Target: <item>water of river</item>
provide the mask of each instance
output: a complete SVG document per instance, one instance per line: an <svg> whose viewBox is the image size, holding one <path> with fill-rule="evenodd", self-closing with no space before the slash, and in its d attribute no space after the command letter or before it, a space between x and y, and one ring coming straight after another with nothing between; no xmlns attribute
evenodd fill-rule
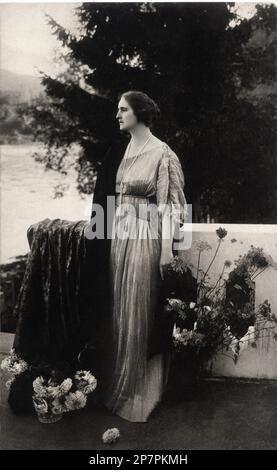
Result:
<svg viewBox="0 0 277 470"><path fill-rule="evenodd" d="M0 211L0 263L10 262L15 256L26 254L29 250L26 232L30 225L46 218L60 218L74 221L81 220L89 220L92 196L81 197L76 189L76 185L74 172L66 176L52 170L45 171L44 166L33 159L31 155L36 149L36 145L1 145L0 150L1 192ZM54 187L60 184L68 185L68 189L63 197L54 198Z"/></svg>

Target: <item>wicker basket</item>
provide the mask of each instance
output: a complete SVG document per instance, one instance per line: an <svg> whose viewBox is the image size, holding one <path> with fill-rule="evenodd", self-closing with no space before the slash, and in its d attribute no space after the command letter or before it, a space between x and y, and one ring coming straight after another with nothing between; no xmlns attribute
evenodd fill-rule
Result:
<svg viewBox="0 0 277 470"><path fill-rule="evenodd" d="M57 422L61 420L63 416L63 414L44 413L43 413L37 413L38 420L42 423L48 424Z"/></svg>

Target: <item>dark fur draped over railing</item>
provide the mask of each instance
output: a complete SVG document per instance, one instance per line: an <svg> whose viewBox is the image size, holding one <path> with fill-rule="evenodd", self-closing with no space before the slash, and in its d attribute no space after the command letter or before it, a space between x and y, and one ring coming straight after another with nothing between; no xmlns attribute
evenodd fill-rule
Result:
<svg viewBox="0 0 277 470"><path fill-rule="evenodd" d="M17 326L14 344L15 351L28 362L41 361L54 362L62 360L72 360L81 350L87 342L94 343L96 331L95 327L100 315L100 309L103 314L106 307L102 304L106 296L100 296L99 282L101 281L101 265L96 263L99 256L99 243L98 247L98 254L95 253L95 244L83 235L88 222L83 220L76 222L58 219L53 220L45 219L29 227L28 232L28 238L31 249L28 258L25 272L15 309L17 317Z"/></svg>

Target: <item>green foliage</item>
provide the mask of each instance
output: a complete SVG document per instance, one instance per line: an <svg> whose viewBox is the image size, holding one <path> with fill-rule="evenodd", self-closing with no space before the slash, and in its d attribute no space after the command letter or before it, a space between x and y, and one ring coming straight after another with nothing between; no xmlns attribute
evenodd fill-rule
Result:
<svg viewBox="0 0 277 470"><path fill-rule="evenodd" d="M24 140L24 138L31 140L32 134L32 130L30 126L26 117L25 111L21 117L20 110L20 106L16 103L13 95L7 92L0 92L0 144L16 143Z"/></svg>

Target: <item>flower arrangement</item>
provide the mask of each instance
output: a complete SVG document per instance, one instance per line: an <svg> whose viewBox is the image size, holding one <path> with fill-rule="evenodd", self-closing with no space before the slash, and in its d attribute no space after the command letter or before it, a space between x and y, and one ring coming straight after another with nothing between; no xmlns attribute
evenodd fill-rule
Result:
<svg viewBox="0 0 277 470"><path fill-rule="evenodd" d="M72 379L68 377L59 384L55 379L51 378L47 380L40 376L35 379L33 383L33 403L39 419L42 422L54 422L61 418L63 413L84 408L87 402L87 396L94 391L97 385L97 379L88 371L77 371Z"/></svg>
<svg viewBox="0 0 277 470"><path fill-rule="evenodd" d="M225 260L218 279L212 284L208 273L227 234L226 229L220 228L215 231L218 237L218 244L206 271L202 270L200 260L203 252L213 249L207 242L197 241L196 246L198 253L196 272L196 280L197 286L195 298L188 301L177 297L168 297L164 310L168 314L174 316L174 325L172 341L172 347L175 358L185 364L190 364L193 360L198 366L198 370L217 353L225 354L237 362L241 350L249 344L254 348L258 338L265 334L273 336L277 341L277 319L275 314L271 312L271 307L267 298L255 309L253 285L253 280L269 266L276 268L276 264L269 255L265 254L261 248L257 248L252 245L248 252L235 261L235 267L226 278L226 269L230 268L232 264L230 260ZM184 261L175 256L173 261L168 265L167 274L173 273L182 266L182 271L186 270ZM190 262L186 267L195 268Z"/></svg>
<svg viewBox="0 0 277 470"><path fill-rule="evenodd" d="M272 337L277 341L277 319L275 315L271 313L270 305L267 299L259 305L252 315L254 318L254 323L248 327L246 334L239 336L234 335L228 322L228 312L224 309L224 305L216 307L204 306L195 306L191 314L193 317L193 329L189 329L185 323L186 315L189 315L189 309L187 305L183 304L180 311L180 304L177 311L173 311L181 317L177 317L173 332L173 350L177 354L179 359L193 359L197 361L201 364L219 353L223 354L233 359L236 364L239 357L239 353L249 344L255 348L258 339L267 335ZM180 323L183 326L175 326ZM236 313L240 316L241 312Z"/></svg>
<svg viewBox="0 0 277 470"><path fill-rule="evenodd" d="M14 349L11 349L10 353L7 357L2 360L1 365L1 369L11 375L11 378L6 382L6 386L9 390L11 386L15 379L15 377L27 370L29 366L28 366L27 362L22 359L16 354Z"/></svg>
<svg viewBox="0 0 277 470"><path fill-rule="evenodd" d="M244 256L240 255L238 259L235 262L236 268L230 274L230 279L240 280L240 278L253 280L259 276L264 270L271 266L275 269L277 268L277 264L276 263L269 254L264 253L263 248L258 248L251 245L250 249Z"/></svg>
<svg viewBox="0 0 277 470"><path fill-rule="evenodd" d="M65 413L86 407L87 397L97 388L97 381L90 371L86 370L78 370L74 372L71 366L64 363L57 365L55 369L49 364L44 363L36 364L29 364L24 360L12 349L9 355L1 362L1 369L6 371L12 377L5 383L10 392L9 401L12 401L14 410L18 415L22 413L21 408L14 408L14 402L18 403L19 398L24 401L23 412L35 410L40 421L46 423L57 422Z"/></svg>
<svg viewBox="0 0 277 470"><path fill-rule="evenodd" d="M173 333L173 351L177 354L179 359L192 361L195 360L200 364L204 361L210 359L223 345L227 347L232 339L229 332L223 312L220 306L198 305L193 302L188 303L184 302L176 304L176 299L168 299L172 314L175 314L175 323Z"/></svg>
<svg viewBox="0 0 277 470"><path fill-rule="evenodd" d="M276 265L271 256L265 253L262 248L258 248L251 245L250 249L244 256L240 256L235 262L235 268L229 274L226 284L226 298L225 305L226 313L231 330L235 336L240 337L245 335L249 327L254 325L258 311L254 312L255 298L255 280L263 271L269 267L276 269Z"/></svg>

